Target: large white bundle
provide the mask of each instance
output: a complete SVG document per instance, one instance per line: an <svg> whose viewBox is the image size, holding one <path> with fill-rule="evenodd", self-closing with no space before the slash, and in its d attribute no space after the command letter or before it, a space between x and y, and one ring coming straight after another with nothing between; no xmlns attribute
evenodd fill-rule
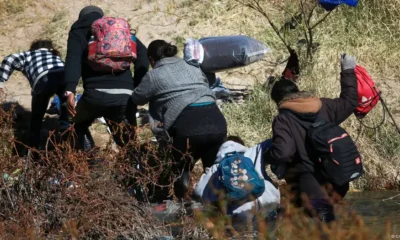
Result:
<svg viewBox="0 0 400 240"><path fill-rule="evenodd" d="M264 58L267 52L268 54L272 50L257 40L243 35L239 35L237 36L224 36L208 37L200 39L199 40L204 50L204 57L201 63L201 67L204 72L219 72L228 70L249 65Z"/></svg>

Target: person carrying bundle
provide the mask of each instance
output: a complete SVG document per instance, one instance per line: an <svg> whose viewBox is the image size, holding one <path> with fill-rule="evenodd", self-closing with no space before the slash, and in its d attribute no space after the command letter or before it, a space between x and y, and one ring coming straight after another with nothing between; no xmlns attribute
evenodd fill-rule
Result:
<svg viewBox="0 0 400 240"><path fill-rule="evenodd" d="M130 96L135 86L139 84L142 78L148 71L149 64L146 54L146 47L131 33L129 24L125 19L108 17L104 17L103 10L95 6L87 6L80 11L79 18L72 26L69 32L65 75L68 110L73 119L79 147L88 150L94 147L94 142L89 131L89 127L96 118L104 117L111 128L115 142L122 147L133 137L133 131L121 131L119 124L127 120L131 125L136 126L136 119L135 115L137 108L130 100ZM75 109L75 93L80 77L82 77L84 92ZM130 66L134 61L134 76L133 81Z"/></svg>
<svg viewBox="0 0 400 240"><path fill-rule="evenodd" d="M33 148L39 149L40 145L40 136L43 119L47 109L50 99L54 94L58 95L61 101L61 111L59 119L62 131L69 127L68 120L68 115L65 104L65 97L63 97L64 75L64 63L59 52L53 45L52 41L48 40L37 40L31 43L29 51L13 54L6 57L0 65L0 92L4 92L5 83L10 77L14 70L23 72L30 84L32 89L32 102L31 106L32 110L32 114L30 122L30 131L28 145ZM37 158L36 154L32 157Z"/></svg>
<svg viewBox="0 0 400 240"><path fill-rule="evenodd" d="M272 124L273 135L271 148L264 152L264 161L271 166L272 171L280 178L285 178L295 196L293 203L297 206L304 206L310 215L316 214L321 221L328 222L333 221L335 217L330 197L334 197L338 200L343 199L349 188L349 182L361 176L363 172L361 157L355 144L346 131L338 125L344 121L353 113L357 106L358 102L357 80L355 75L356 61L354 57L343 55L341 61L341 93L339 98L333 99L315 97L312 93L299 90L293 81L285 79L277 81L272 88L271 97L277 105L279 112Z"/></svg>
<svg viewBox="0 0 400 240"><path fill-rule="evenodd" d="M225 119L215 102L216 101L214 93L210 90L207 80L200 68L189 64L182 59L176 57L177 51L177 47L168 43L163 40L156 40L150 43L147 53L153 70L149 71L141 83L134 91L132 95L133 102L137 105L143 105L149 102L149 111L150 115L155 122L152 130L157 135L163 134L172 144L172 153L174 161L177 163L173 168L173 172L178 175L183 171L182 177L176 183L175 192L178 197L182 198L187 190L189 177L188 173L192 168L194 163L193 160L201 159L205 167L210 167L213 163L219 147L223 142L227 133L227 124ZM187 156L187 151L192 156Z"/></svg>

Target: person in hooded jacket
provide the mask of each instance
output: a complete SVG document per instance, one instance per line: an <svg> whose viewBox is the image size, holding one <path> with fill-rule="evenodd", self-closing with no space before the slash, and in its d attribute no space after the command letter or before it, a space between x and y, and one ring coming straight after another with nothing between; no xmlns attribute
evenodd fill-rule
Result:
<svg viewBox="0 0 400 240"><path fill-rule="evenodd" d="M347 55L343 55L341 61L341 92L340 97L335 99L321 98L316 97L312 92L300 91L293 81L284 79L275 83L271 91L271 97L277 105L279 113L275 118L272 124L273 136L272 147L264 153L264 160L267 164L271 164L272 171L280 178L284 178L291 187L291 191L297 196L293 199L293 203L298 206L312 206L307 208L309 214L317 214L322 221L329 222L335 219L332 205L329 201L331 197L336 197L333 199L340 200L345 196L349 188L349 183L339 186L329 182L314 165L312 158L313 150L306 147L306 129L302 126L301 122L314 122L317 118L333 123L340 124L348 118L355 110L358 102L357 81L354 70L356 66L356 58ZM297 117L297 119L292 118L284 111L289 111Z"/></svg>
<svg viewBox="0 0 400 240"><path fill-rule="evenodd" d="M87 62L88 54L88 43L91 36L91 26L93 22L103 17L103 11L99 7L93 6L89 6L84 8L80 11L78 20L73 24L69 33L67 51L65 70L65 75L67 103L68 111L73 118L75 125L75 130L77 134L79 147L88 150L94 147L94 143L89 131L89 127L96 118L103 117L111 124L111 129L115 142L122 147L128 140L133 138L133 131L127 131L121 132L122 130L118 125L126 119L131 125L136 126L136 116L137 107L130 99L133 89L140 83L143 76L147 73L149 65L146 48L138 38L137 41L137 58L134 64L134 76L132 80L132 72L128 70L118 73L107 73L97 72L92 69ZM81 77L82 77L84 92L75 109L75 98L76 88Z"/></svg>

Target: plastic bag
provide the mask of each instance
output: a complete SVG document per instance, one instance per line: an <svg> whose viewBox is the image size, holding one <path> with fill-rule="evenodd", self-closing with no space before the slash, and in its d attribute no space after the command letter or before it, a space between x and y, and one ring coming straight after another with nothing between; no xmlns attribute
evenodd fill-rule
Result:
<svg viewBox="0 0 400 240"><path fill-rule="evenodd" d="M204 50L202 46L199 41L192 38L190 38L186 40L184 47L184 60L189 63L197 65L197 66L203 62L204 56Z"/></svg>
<svg viewBox="0 0 400 240"><path fill-rule="evenodd" d="M245 36L239 35L237 36L224 36L208 37L200 39L199 40L204 50L204 58L201 64L201 67L204 72L219 72L241 67L245 66L258 61L264 58L266 53L272 52L269 48L260 42L252 38Z"/></svg>
<svg viewBox="0 0 400 240"><path fill-rule="evenodd" d="M319 0L319 3L325 10L330 11L334 10L336 7L342 4L346 4L353 7L356 7L358 3L358 0Z"/></svg>

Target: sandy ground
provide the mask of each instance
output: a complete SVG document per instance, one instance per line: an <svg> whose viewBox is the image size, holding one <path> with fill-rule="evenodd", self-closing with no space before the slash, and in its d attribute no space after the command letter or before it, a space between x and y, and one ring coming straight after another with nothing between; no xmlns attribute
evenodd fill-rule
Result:
<svg viewBox="0 0 400 240"><path fill-rule="evenodd" d="M43 1L35 0L29 2L23 12L16 13L10 18L4 19L4 28L0 30L0 60L12 53L26 50L29 46L30 42L43 36L43 34L51 28L57 28L49 30L60 36L57 43L65 49L69 28L77 18L80 10L87 5L96 5L100 7L104 10L106 15L124 17L130 21L132 28L136 29L137 37L147 46L153 39L164 39L168 41L174 42L175 37L180 36L186 32L188 27L184 19L177 20L177 17L165 14L168 7L161 1L139 0L123 0L115 1L111 0L95 1L80 1L76 0L62 1ZM24 108L29 111L31 107L31 100L30 87L28 82L20 72L15 72L6 84L7 102L17 102ZM252 78L248 78L247 82L243 82L242 74L240 71L232 75L225 75L224 82L232 88L245 88L245 86L252 83ZM104 133L104 127L94 126L93 133L97 143L104 144L108 141L108 135ZM65 12L66 18L58 25L48 25L50 23L58 20L60 12Z"/></svg>

